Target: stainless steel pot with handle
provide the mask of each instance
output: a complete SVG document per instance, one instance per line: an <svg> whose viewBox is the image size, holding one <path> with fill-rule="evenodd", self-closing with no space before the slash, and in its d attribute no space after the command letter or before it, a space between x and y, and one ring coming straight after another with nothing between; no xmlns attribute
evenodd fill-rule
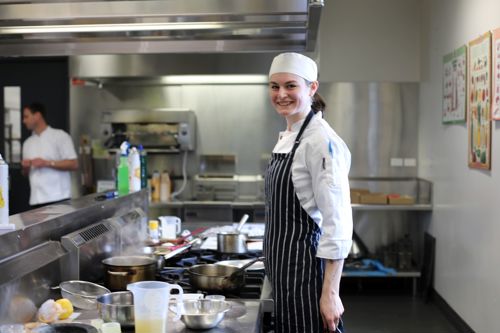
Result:
<svg viewBox="0 0 500 333"><path fill-rule="evenodd" d="M218 252L222 253L233 254L243 254L248 252L247 243L246 245L247 238L247 234L235 233L224 232L217 234L217 248Z"/></svg>
<svg viewBox="0 0 500 333"><path fill-rule="evenodd" d="M238 274L256 262L264 259L262 256L253 260L241 268L214 264L206 264L196 265L188 269L190 283L192 287L200 290L216 292L230 292L242 288L245 284L245 274Z"/></svg>
<svg viewBox="0 0 500 333"><path fill-rule="evenodd" d="M117 291L126 290L127 284L142 281L155 280L156 269L157 261L151 258L143 256L118 256L105 259L102 262L105 268L105 285L112 291Z"/></svg>
<svg viewBox="0 0 500 333"><path fill-rule="evenodd" d="M233 254L243 254L248 252L247 243L247 235L241 232L243 226L249 218L249 214L245 214L240 221L237 228L234 232L223 232L217 234L217 248L218 252L222 253Z"/></svg>

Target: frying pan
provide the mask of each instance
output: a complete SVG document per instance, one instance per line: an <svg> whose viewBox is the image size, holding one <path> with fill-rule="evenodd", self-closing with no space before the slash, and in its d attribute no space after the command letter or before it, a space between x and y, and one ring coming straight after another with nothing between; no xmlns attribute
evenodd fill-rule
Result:
<svg viewBox="0 0 500 333"><path fill-rule="evenodd" d="M258 261L264 260L264 257L258 257L240 268L236 267L213 264L206 264L196 265L188 269L190 283L192 287L203 291L222 292L230 292L242 288L245 284L245 279L244 270Z"/></svg>

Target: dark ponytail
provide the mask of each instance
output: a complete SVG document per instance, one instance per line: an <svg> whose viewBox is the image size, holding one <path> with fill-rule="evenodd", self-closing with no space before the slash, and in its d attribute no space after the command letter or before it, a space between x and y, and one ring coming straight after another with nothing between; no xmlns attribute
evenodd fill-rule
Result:
<svg viewBox="0 0 500 333"><path fill-rule="evenodd" d="M316 92L312 98L312 100L311 109L312 109L314 113L317 113L319 111L324 111L326 107L326 104L324 100L320 94Z"/></svg>

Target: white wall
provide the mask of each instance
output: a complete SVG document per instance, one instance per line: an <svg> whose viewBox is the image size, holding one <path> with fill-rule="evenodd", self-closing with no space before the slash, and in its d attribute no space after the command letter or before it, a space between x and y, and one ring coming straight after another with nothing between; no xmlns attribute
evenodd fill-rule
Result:
<svg viewBox="0 0 500 333"><path fill-rule="evenodd" d="M414 82L419 81L420 70L419 65L420 44L419 19L419 0L326 0L321 20L319 48L321 73L320 78L321 82L366 81Z"/></svg>
<svg viewBox="0 0 500 333"><path fill-rule="evenodd" d="M433 181L435 192L434 201L435 207L430 224L430 232L437 238L435 288L462 318L478 333L500 332L499 312L500 306L500 222L497 211L500 200L500 123L493 124L492 143L492 171L479 171L467 167L467 125L441 125L442 57L455 48L477 37L486 31L500 27L500 2L496 0L422 0L422 65L420 92L419 149L420 175Z"/></svg>

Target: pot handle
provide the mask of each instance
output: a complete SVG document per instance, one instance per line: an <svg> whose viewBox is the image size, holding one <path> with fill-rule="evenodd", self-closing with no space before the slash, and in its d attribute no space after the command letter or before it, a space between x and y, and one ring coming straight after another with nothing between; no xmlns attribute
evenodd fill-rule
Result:
<svg viewBox="0 0 500 333"><path fill-rule="evenodd" d="M134 275L136 274L136 271L133 270L125 272L120 272L112 271L108 270L107 273L113 275L123 276Z"/></svg>

